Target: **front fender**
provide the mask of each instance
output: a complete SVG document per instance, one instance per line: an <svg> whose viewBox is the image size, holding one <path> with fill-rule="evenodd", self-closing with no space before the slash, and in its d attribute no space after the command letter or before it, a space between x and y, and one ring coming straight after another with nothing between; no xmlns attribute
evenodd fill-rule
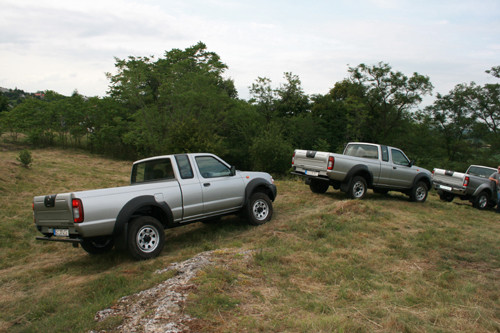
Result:
<svg viewBox="0 0 500 333"><path fill-rule="evenodd" d="M248 201L253 193L257 191L261 191L267 194L271 201L274 201L277 195L277 189L275 185L270 183L266 180L262 178L255 178L250 181L246 186L245 191L245 206L248 202Z"/></svg>
<svg viewBox="0 0 500 333"><path fill-rule="evenodd" d="M421 181L423 181L427 186L429 191L432 187L432 180L430 176L425 173L420 173L418 174L417 174L413 182L413 183L412 187L416 186L417 183Z"/></svg>

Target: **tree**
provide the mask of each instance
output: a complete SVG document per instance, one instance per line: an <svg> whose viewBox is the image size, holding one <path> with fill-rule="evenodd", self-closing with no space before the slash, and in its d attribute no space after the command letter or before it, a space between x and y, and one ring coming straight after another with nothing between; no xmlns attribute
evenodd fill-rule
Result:
<svg viewBox="0 0 500 333"><path fill-rule="evenodd" d="M366 138L370 141L381 142L387 142L401 134L400 127L401 121L408 117L408 113L422 101L422 96L430 94L433 88L431 83L429 77L415 73L409 78L400 72L394 72L388 64L380 62L376 65L370 66L363 64L349 68L350 78L351 82L364 87L364 94L363 103L355 103L359 106L362 106L368 112L362 118L370 122L370 126L365 128L368 134Z"/></svg>
<svg viewBox="0 0 500 333"><path fill-rule="evenodd" d="M438 94L434 103L425 110L430 116L438 130L441 133L448 158L448 162L456 162L457 160L464 159L471 146L464 142L472 137L474 127L477 118L475 113L476 107L476 96L477 88L475 84L471 83L470 85L464 84L459 84L451 91L446 95Z"/></svg>
<svg viewBox="0 0 500 333"><path fill-rule="evenodd" d="M493 135L496 140L500 139L500 132L499 128L500 124L500 84L496 83L497 84L486 84L482 87L475 87L475 116L482 121L493 134ZM498 66L486 71L486 72L497 78L500 78L500 66Z"/></svg>
<svg viewBox="0 0 500 333"><path fill-rule="evenodd" d="M301 86L301 82L298 76L286 71L284 75L286 82L279 87L275 92L277 97L276 106L276 111L280 117L288 117L297 116L306 112L309 111L309 97L304 92Z"/></svg>
<svg viewBox="0 0 500 333"><path fill-rule="evenodd" d="M114 75L108 74L108 78L111 80L110 91L111 96L121 102L131 113L131 128L124 137L125 142L135 146L140 155L159 154L167 152L210 151L221 154L225 153L224 140L224 128L220 126L223 122L225 113L235 106L237 94L232 81L221 77L227 68L217 54L206 50L206 45L201 42L184 50L174 49L165 53L164 57L154 61L154 57L130 57L126 60L116 60L116 66L118 73Z"/></svg>
<svg viewBox="0 0 500 333"><path fill-rule="evenodd" d="M1 92L0 93L0 113L6 111L8 111L9 107L9 101L7 97Z"/></svg>
<svg viewBox="0 0 500 333"><path fill-rule="evenodd" d="M276 106L276 97L274 89L271 86L271 79L263 77L258 77L255 83L253 83L249 89L251 97L250 102L251 104L256 106L257 111L265 117L266 123L270 123L277 115Z"/></svg>
<svg viewBox="0 0 500 333"><path fill-rule="evenodd" d="M285 137L279 124L274 122L259 131L259 134L253 138L253 142L250 148L250 153L256 169L274 173L285 173L290 167L290 163L293 152L293 148L292 146Z"/></svg>
<svg viewBox="0 0 500 333"><path fill-rule="evenodd" d="M336 83L330 91L328 95L332 102L336 110L334 114L334 118L330 121L339 134L343 135L336 138L343 143L347 141L376 141L373 137L370 129L373 119L369 112L369 108L367 104L366 87L363 85L346 79Z"/></svg>

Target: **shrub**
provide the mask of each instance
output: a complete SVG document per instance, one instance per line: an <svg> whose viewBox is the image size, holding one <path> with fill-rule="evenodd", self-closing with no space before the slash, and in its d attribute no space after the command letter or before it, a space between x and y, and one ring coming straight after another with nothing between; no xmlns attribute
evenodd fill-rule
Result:
<svg viewBox="0 0 500 333"><path fill-rule="evenodd" d="M30 151L26 149L23 149L19 154L17 158L18 161L21 162L24 167L29 168L29 167L33 160L32 161L32 156Z"/></svg>

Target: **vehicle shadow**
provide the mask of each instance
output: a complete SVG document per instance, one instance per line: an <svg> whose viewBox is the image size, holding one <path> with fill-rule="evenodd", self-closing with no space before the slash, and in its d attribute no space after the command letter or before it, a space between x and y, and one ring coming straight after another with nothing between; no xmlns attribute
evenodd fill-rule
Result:
<svg viewBox="0 0 500 333"><path fill-rule="evenodd" d="M159 256L159 258L173 252L188 252L195 251L202 252L219 248L218 244L232 238L236 237L242 233L254 227L247 224L246 219L232 215L210 223L197 222L177 228L165 229L165 246ZM96 255L88 254L80 247L73 252L67 253L69 257L73 253L77 254L70 259L55 264L42 270L46 273L63 270L72 272L71 274L91 275L103 272L126 263L137 262L129 254L126 250L120 250L116 248L107 253Z"/></svg>
<svg viewBox="0 0 500 333"><path fill-rule="evenodd" d="M391 200L402 201L409 201L409 197L402 193L394 191L384 194L376 193L371 190L370 189L362 200L383 201ZM344 200L356 200L354 199L350 199L347 194L338 190L328 190L324 195L333 198L331 199Z"/></svg>

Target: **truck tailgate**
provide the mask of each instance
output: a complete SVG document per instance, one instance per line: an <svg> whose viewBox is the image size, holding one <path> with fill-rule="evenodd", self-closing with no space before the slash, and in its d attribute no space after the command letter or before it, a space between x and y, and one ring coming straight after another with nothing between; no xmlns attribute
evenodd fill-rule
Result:
<svg viewBox="0 0 500 333"><path fill-rule="evenodd" d="M34 199L34 216L36 225L42 227L63 227L67 228L73 226L73 218L71 193L63 193L65 194L60 194L48 196L36 196Z"/></svg>
<svg viewBox="0 0 500 333"><path fill-rule="evenodd" d="M465 174L463 173L457 172L441 169L434 169L433 177L433 181L440 184L445 185L452 187L459 188L463 187L464 180Z"/></svg>
<svg viewBox="0 0 500 333"><path fill-rule="evenodd" d="M296 150L294 158L294 167L301 168L306 170L327 171L328 160L331 153L325 152L314 151L302 150Z"/></svg>

